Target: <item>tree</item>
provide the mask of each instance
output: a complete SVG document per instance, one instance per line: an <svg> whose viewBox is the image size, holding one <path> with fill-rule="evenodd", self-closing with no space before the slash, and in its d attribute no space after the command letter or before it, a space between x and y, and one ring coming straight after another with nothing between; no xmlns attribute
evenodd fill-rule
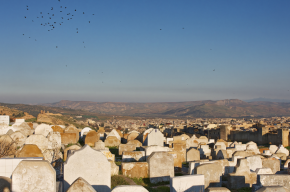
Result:
<svg viewBox="0 0 290 192"><path fill-rule="evenodd" d="M14 155L16 150L16 142L14 141L9 141L11 142L8 141L4 138L5 139L1 138L0 139L0 158L7 156Z"/></svg>

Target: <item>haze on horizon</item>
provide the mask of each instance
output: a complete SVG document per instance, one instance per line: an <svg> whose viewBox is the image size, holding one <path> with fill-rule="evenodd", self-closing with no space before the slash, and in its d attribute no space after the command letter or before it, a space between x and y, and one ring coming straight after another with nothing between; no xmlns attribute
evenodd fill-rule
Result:
<svg viewBox="0 0 290 192"><path fill-rule="evenodd" d="M1 83L0 102L11 103L48 103L63 100L106 102L165 102L232 99L251 99L260 97L290 100L290 74L290 24L290 1L250 0L238 1L224 0L194 1L190 0L178 1L149 0L145 1L126 0L122 1L68 0L35 1L31 0L13 0L9 1L0 1L1 30L0 45L0 79ZM54 22L55 29L49 26Z"/></svg>

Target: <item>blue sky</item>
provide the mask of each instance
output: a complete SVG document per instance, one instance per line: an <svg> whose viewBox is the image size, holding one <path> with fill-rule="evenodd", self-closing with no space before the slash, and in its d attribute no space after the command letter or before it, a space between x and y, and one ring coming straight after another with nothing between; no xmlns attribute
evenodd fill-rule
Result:
<svg viewBox="0 0 290 192"><path fill-rule="evenodd" d="M286 0L242 0L238 1L226 0L183 0L179 1L165 0L62 0L10 0L0 2L1 29L0 44L0 79L1 83L0 102L19 103L39 103L56 102L62 100L83 100L102 102L108 101L121 102L155 102L231 99L250 99L260 97L283 99L290 99L290 30L290 1Z"/></svg>

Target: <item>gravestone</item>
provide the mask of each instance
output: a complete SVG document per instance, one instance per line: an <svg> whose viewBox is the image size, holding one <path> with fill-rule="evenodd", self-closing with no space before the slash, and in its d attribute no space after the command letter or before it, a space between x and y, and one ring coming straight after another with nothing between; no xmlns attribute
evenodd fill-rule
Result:
<svg viewBox="0 0 290 192"><path fill-rule="evenodd" d="M131 178L148 178L148 163L146 162L123 162L122 165L122 171L123 175L127 176Z"/></svg>
<svg viewBox="0 0 290 192"><path fill-rule="evenodd" d="M41 135L31 135L26 139L25 144L33 144L37 145L39 149L43 152L47 149L52 149L52 144L45 136Z"/></svg>
<svg viewBox="0 0 290 192"><path fill-rule="evenodd" d="M174 143L173 148L173 153L177 154L176 155L176 158L174 158L174 167L177 167L182 168L182 163L186 161L186 144L184 143L185 144L179 143Z"/></svg>
<svg viewBox="0 0 290 192"><path fill-rule="evenodd" d="M47 135L51 132L53 132L53 130L49 125L45 124L42 124L38 125L35 129L35 134L40 135L44 135L42 136L47 137Z"/></svg>
<svg viewBox="0 0 290 192"><path fill-rule="evenodd" d="M85 180L81 177L80 177L76 179L68 189L66 192L96 192L96 190Z"/></svg>
<svg viewBox="0 0 290 192"><path fill-rule="evenodd" d="M122 155L122 162L133 162L146 161L145 151L124 151Z"/></svg>
<svg viewBox="0 0 290 192"><path fill-rule="evenodd" d="M66 145L69 144L73 144L77 143L76 133L60 133L61 135L61 143Z"/></svg>
<svg viewBox="0 0 290 192"><path fill-rule="evenodd" d="M13 141L15 141L17 147L21 147L23 146L25 142L27 137L20 132L15 132L10 135L10 137L11 137Z"/></svg>
<svg viewBox="0 0 290 192"><path fill-rule="evenodd" d="M118 175L119 173L119 166L116 165L114 161L110 160L107 160L110 162L111 166L111 176Z"/></svg>
<svg viewBox="0 0 290 192"><path fill-rule="evenodd" d="M201 148L197 149L200 151L200 158L203 159L208 158L211 154L211 150L208 145L200 145L199 147Z"/></svg>
<svg viewBox="0 0 290 192"><path fill-rule="evenodd" d="M187 192L185 191L191 192L195 191L202 192L204 191L205 183L204 175L186 175L188 176L184 176L172 177L170 180L170 192Z"/></svg>
<svg viewBox="0 0 290 192"><path fill-rule="evenodd" d="M255 172L257 168L262 168L262 161L260 157L261 156L250 156L245 158L247 159L250 170Z"/></svg>
<svg viewBox="0 0 290 192"><path fill-rule="evenodd" d="M117 147L121 144L121 140L120 140L115 136L108 136L105 140L105 146L110 147L112 147L117 146Z"/></svg>
<svg viewBox="0 0 290 192"><path fill-rule="evenodd" d="M256 191L259 192L288 192L288 191L285 187L279 186L270 186L266 187L263 187Z"/></svg>
<svg viewBox="0 0 290 192"><path fill-rule="evenodd" d="M105 155L107 159L112 161L115 162L115 155L113 154L108 150L98 150L101 152Z"/></svg>
<svg viewBox="0 0 290 192"><path fill-rule="evenodd" d="M92 130L91 128L87 127L86 127L82 129L81 133L81 137L83 140L83 138L88 132Z"/></svg>
<svg viewBox="0 0 290 192"><path fill-rule="evenodd" d="M151 146L153 145L164 146L164 142L165 138L161 132L157 129L152 130L149 134L148 134L146 139L145 140L143 144L145 146Z"/></svg>
<svg viewBox="0 0 290 192"><path fill-rule="evenodd" d="M167 153L168 152L153 152L147 159L148 164L149 168L148 171L151 183L156 183L164 181L170 181L170 177L173 177L174 175L174 160L172 155Z"/></svg>
<svg viewBox="0 0 290 192"><path fill-rule="evenodd" d="M210 187L206 189L206 192L232 192L230 190L225 187Z"/></svg>
<svg viewBox="0 0 290 192"><path fill-rule="evenodd" d="M272 171L274 175L276 172L280 171L280 161L278 159L274 158L266 158L262 159L262 168L270 168Z"/></svg>
<svg viewBox="0 0 290 192"><path fill-rule="evenodd" d="M138 185L119 185L115 187L112 191L113 192L150 192L147 189L142 186Z"/></svg>
<svg viewBox="0 0 290 192"><path fill-rule="evenodd" d="M202 164L213 163L215 162L211 161L207 160L209 159L205 159L203 160L198 160L190 162L189 161L189 165L188 174L191 175L195 174L194 171L195 167L196 167Z"/></svg>
<svg viewBox="0 0 290 192"><path fill-rule="evenodd" d="M64 164L64 186L65 192L69 187L77 178L81 177L87 181L97 191L110 192L111 184L111 165L110 163L102 152L94 150L90 146L86 145L82 148L74 152L73 155L69 156L67 160Z"/></svg>
<svg viewBox="0 0 290 192"><path fill-rule="evenodd" d="M228 184L229 188L234 189L238 189L244 187L252 187L253 184L256 184L257 179L257 175L255 172L251 172L248 163L247 159L238 159L238 163L237 165L234 173L230 173L228 177Z"/></svg>
<svg viewBox="0 0 290 192"><path fill-rule="evenodd" d="M126 143L128 144L135 144L136 146L137 147L141 147L142 145L142 143L140 141L136 140L131 140Z"/></svg>
<svg viewBox="0 0 290 192"><path fill-rule="evenodd" d="M105 148L105 143L103 141L99 140L100 141L95 142L94 147L95 150L104 150Z"/></svg>
<svg viewBox="0 0 290 192"><path fill-rule="evenodd" d="M271 154L275 154L278 149L279 148L275 145L270 145L269 149L271 153Z"/></svg>
<svg viewBox="0 0 290 192"><path fill-rule="evenodd" d="M42 158L44 157L42 152L38 147L37 145L33 144L25 144L18 154L17 155L18 158L25 157L42 157Z"/></svg>
<svg viewBox="0 0 290 192"><path fill-rule="evenodd" d="M273 174L272 170L269 168L257 168L255 172L256 172L257 175L266 174Z"/></svg>
<svg viewBox="0 0 290 192"><path fill-rule="evenodd" d="M61 136L59 132L50 132L47 137L48 141L51 142L52 149L60 149L61 147Z"/></svg>
<svg viewBox="0 0 290 192"><path fill-rule="evenodd" d="M8 115L0 115L0 124L5 126L9 126L10 122L10 116Z"/></svg>
<svg viewBox="0 0 290 192"><path fill-rule="evenodd" d="M157 146L149 146L145 148L145 151L146 159L154 152L168 152L173 150L167 147Z"/></svg>
<svg viewBox="0 0 290 192"><path fill-rule="evenodd" d="M135 151L136 149L136 145L132 144L120 144L119 147L119 155L123 155L121 154L125 151Z"/></svg>
<svg viewBox="0 0 290 192"><path fill-rule="evenodd" d="M198 143L197 139L195 135L192 136L192 137L186 140L186 148L189 149L193 147L193 148L197 148L198 147Z"/></svg>
<svg viewBox="0 0 290 192"><path fill-rule="evenodd" d="M139 135L139 132L135 131L131 132L128 136L127 141L131 141L136 139Z"/></svg>
<svg viewBox="0 0 290 192"><path fill-rule="evenodd" d="M282 145L281 144L276 152L277 153L283 153L287 156L289 156L289 150L287 149Z"/></svg>
<svg viewBox="0 0 290 192"><path fill-rule="evenodd" d="M264 187L276 186L280 186L284 187L287 191L290 191L290 175L286 174L261 174L263 175L259 175L256 186L254 184L253 187L252 191L256 191L261 188Z"/></svg>
<svg viewBox="0 0 290 192"><path fill-rule="evenodd" d="M207 187L221 187L221 179L223 172L222 166L218 166L220 165L217 163L204 163L206 164L202 164L196 167L195 166L194 172L195 174L204 175L204 186L205 190Z"/></svg>
<svg viewBox="0 0 290 192"><path fill-rule="evenodd" d="M27 137L28 136L33 134L33 131L30 127L26 122L24 122L19 125L13 125L12 128L14 132L18 131L20 132Z"/></svg>
<svg viewBox="0 0 290 192"><path fill-rule="evenodd" d="M11 178L11 176L13 172L18 165L22 160L43 160L43 158L34 158L28 157L30 158L0 158L0 176Z"/></svg>
<svg viewBox="0 0 290 192"><path fill-rule="evenodd" d="M56 188L56 173L54 169L47 161L41 160L40 161L34 160L22 160L18 165L14 171L12 175L12 191L15 192L29 192L36 191L55 192Z"/></svg>
<svg viewBox="0 0 290 192"><path fill-rule="evenodd" d="M186 156L187 154L186 159L187 162L191 161L200 160L200 152L197 150L193 148L191 148L191 149L187 151Z"/></svg>
<svg viewBox="0 0 290 192"><path fill-rule="evenodd" d="M113 136L117 138L117 139L121 141L121 137L117 131L115 130L117 129L113 129L108 135L107 137Z"/></svg>
<svg viewBox="0 0 290 192"><path fill-rule="evenodd" d="M55 132L64 133L64 129L61 127L57 125L51 127L54 133Z"/></svg>
<svg viewBox="0 0 290 192"><path fill-rule="evenodd" d="M79 140L79 130L73 125L69 125L68 127L64 129L64 133L75 133L76 137L76 139L74 143L77 143Z"/></svg>
<svg viewBox="0 0 290 192"><path fill-rule="evenodd" d="M95 142L98 142L100 140L100 136L96 131L92 130L88 132L85 138L85 144L89 145L90 146L94 146Z"/></svg>

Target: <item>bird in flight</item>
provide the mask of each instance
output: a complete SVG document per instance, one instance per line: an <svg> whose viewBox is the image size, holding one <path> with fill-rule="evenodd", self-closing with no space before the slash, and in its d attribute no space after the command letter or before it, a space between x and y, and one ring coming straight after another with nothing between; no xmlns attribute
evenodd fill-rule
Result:
<svg viewBox="0 0 290 192"><path fill-rule="evenodd" d="M216 69L212 70L215 71L215 70Z"/></svg>

